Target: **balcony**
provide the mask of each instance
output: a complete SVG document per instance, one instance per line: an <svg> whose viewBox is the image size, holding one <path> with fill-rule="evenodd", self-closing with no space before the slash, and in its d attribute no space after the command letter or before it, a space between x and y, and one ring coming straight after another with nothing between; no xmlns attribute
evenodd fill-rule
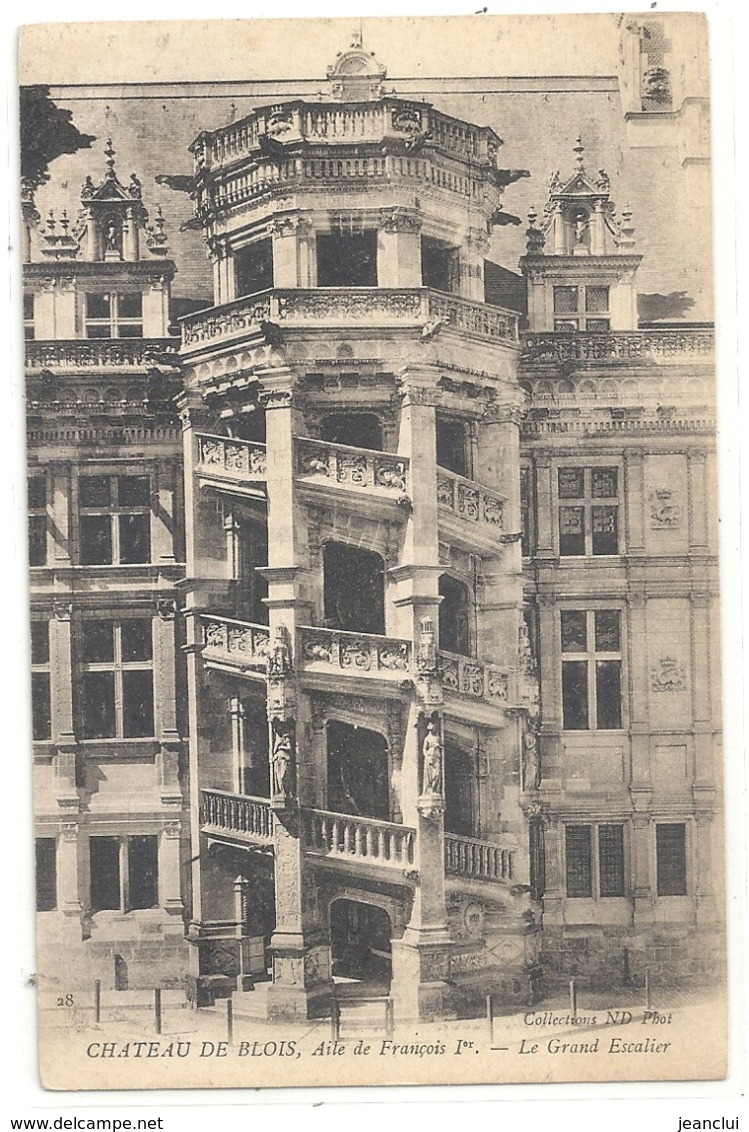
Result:
<svg viewBox="0 0 749 1132"><path fill-rule="evenodd" d="M496 138L490 129L466 123L426 106L397 98L386 97L380 100L349 105L344 102L290 103L283 108L286 139L294 144L304 142L308 146L395 142L402 148L403 133L396 124L404 106L418 114L421 125L430 132L432 146L459 158L477 163L493 164L495 160ZM207 172L228 166L249 157L256 161L262 157L261 138L267 131L271 108L262 108L242 120L200 135L192 147L199 168ZM357 163L359 176L365 175L361 158ZM329 162L337 167L345 161Z"/></svg>
<svg viewBox="0 0 749 1132"><path fill-rule="evenodd" d="M402 872L413 867L416 830L409 827L385 821L311 809L302 811L302 837L305 851L311 855L348 866L357 865Z"/></svg>
<svg viewBox="0 0 749 1132"><path fill-rule="evenodd" d="M410 641L369 634L361 634L321 628L301 627L298 633L297 657L299 665L305 673L317 673L336 676L342 672L356 676L373 677L386 680L402 681L410 668L412 648Z"/></svg>
<svg viewBox="0 0 749 1132"><path fill-rule="evenodd" d="M405 329L420 332L427 323L443 322L444 326L486 341L514 344L518 341L518 315L511 311L425 288L321 288L265 291L182 318L182 354L187 355L233 342L252 333L263 334L261 323L270 322L284 329L331 328L351 329L356 327L368 331Z"/></svg>
<svg viewBox="0 0 749 1132"><path fill-rule="evenodd" d="M270 632L267 626L253 624L213 615L200 615L199 628L203 659L207 666L240 675L248 675L265 679L267 662L270 646Z"/></svg>
<svg viewBox="0 0 749 1132"><path fill-rule="evenodd" d="M596 333L529 333L523 335L522 365L527 368L548 365L556 366L563 362L574 362L582 367L629 362L657 365L684 364L700 359L706 362L714 355L714 332L710 329L661 329Z"/></svg>
<svg viewBox="0 0 749 1132"><path fill-rule="evenodd" d="M514 876L514 849L504 848L488 841L445 833L444 841L445 855L445 871L447 875L457 876L475 880L505 883L512 883Z"/></svg>
<svg viewBox="0 0 749 1132"><path fill-rule="evenodd" d="M159 364L179 365L178 344L174 339L121 338L117 339L35 340L25 342L25 357L27 372L49 369L54 371L121 370L143 369Z"/></svg>
<svg viewBox="0 0 749 1132"><path fill-rule="evenodd" d="M254 496L259 492L256 485L265 481L267 472L266 446L262 443L205 434L197 434L198 455L196 470L200 479L217 487L229 487L235 490L247 491Z"/></svg>
<svg viewBox="0 0 749 1132"><path fill-rule="evenodd" d="M491 490L480 485L473 481L438 467L437 478L437 494L439 506L443 513L449 512L461 521L474 524L486 534L497 537L503 531L503 519L504 497Z"/></svg>
<svg viewBox="0 0 749 1132"><path fill-rule="evenodd" d="M273 846L273 818L269 799L255 797L247 795L238 795L216 790L201 790L200 815L201 829L205 833L232 841L267 847Z"/></svg>
<svg viewBox="0 0 749 1132"><path fill-rule="evenodd" d="M304 438L296 438L296 475L298 481L319 490L342 489L357 495L397 503L408 495L410 474L409 459L391 454L350 446L335 444Z"/></svg>
<svg viewBox="0 0 749 1132"><path fill-rule="evenodd" d="M439 656L444 691L483 701L489 705L502 707L514 704L516 697L514 673L490 664L482 664L474 659L461 656L457 654L440 651Z"/></svg>

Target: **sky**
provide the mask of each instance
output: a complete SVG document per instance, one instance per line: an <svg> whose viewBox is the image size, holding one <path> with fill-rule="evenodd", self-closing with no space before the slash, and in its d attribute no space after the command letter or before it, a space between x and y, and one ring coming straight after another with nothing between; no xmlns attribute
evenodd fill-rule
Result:
<svg viewBox="0 0 749 1132"><path fill-rule="evenodd" d="M694 189L694 170L684 170L674 145L632 149L619 92L619 25L615 15L537 16L291 21L61 25L25 28L21 43L21 81L49 84L57 103L72 110L78 128L97 137L93 149L54 161L52 182L36 195L39 212L78 211L80 185L88 173L98 181L104 174L104 144L113 138L118 170L124 182L134 170L143 182L146 205L165 211L171 252L178 266L174 295L209 301L212 280L200 232L179 231L192 215L190 199L154 183L158 173L191 173L188 146L201 129L212 129L273 100L313 94L325 86L325 71L361 23L364 44L387 69L386 87L406 96L420 96L448 114L493 127L504 140L499 162L507 168L527 168L532 176L509 187L504 196L505 210L522 218L521 226L496 229L489 257L514 271L524 250L527 211L543 209L551 172L572 173L576 137L582 135L587 166L593 174L604 167L611 178L612 196L620 212L627 205L633 212L638 251L644 256L637 287L643 294L686 292L691 302L684 317L702 321L712 318L709 202Z"/></svg>

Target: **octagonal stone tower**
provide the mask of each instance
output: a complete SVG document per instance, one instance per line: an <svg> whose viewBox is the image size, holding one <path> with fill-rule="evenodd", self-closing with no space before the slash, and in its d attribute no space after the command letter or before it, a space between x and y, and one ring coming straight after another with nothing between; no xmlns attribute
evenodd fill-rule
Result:
<svg viewBox="0 0 749 1132"><path fill-rule="evenodd" d="M501 191L525 172L499 169L497 134L384 90L385 69L357 42L328 69L328 89L315 101L294 100L268 106L195 139L193 195L214 267L215 305L183 320L188 645L191 789L194 830L194 985L198 1002L270 979L258 1001L270 1017L297 1018L330 1012L336 974L392 994L398 1018L440 1018L491 991L524 1002L537 984L536 933L528 891L527 819L520 802L535 771L535 676L524 624L519 532L519 411L517 314L484 303L483 267L493 226L502 222Z"/></svg>

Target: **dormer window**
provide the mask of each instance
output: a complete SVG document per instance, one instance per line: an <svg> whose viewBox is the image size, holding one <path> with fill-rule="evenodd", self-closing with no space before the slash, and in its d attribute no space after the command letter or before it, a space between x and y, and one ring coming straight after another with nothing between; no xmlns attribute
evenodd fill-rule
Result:
<svg viewBox="0 0 749 1132"><path fill-rule="evenodd" d="M609 315L610 297L608 286L590 286L582 287L566 285L553 287L554 313L554 331L559 332L608 332L610 328L610 319Z"/></svg>
<svg viewBox="0 0 749 1132"><path fill-rule="evenodd" d="M86 293L85 300L85 337L90 338L143 338L142 294L138 292L120 293L106 292Z"/></svg>

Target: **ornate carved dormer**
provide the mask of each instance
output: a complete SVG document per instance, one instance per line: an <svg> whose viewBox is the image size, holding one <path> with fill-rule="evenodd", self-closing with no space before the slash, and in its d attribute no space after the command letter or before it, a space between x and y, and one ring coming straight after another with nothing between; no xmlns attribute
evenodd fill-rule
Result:
<svg viewBox="0 0 749 1132"><path fill-rule="evenodd" d="M376 101L382 97L384 92L383 84L386 76L386 68L377 62L373 54L363 49L361 33L355 33L350 48L336 56L335 63L327 68L327 78L330 85L330 97L343 102Z"/></svg>
<svg viewBox="0 0 749 1132"><path fill-rule="evenodd" d="M579 137L573 149L575 156L575 169L568 181L562 181L558 171L553 173L549 181L549 197L545 207L541 228L544 238L544 250L546 254L563 255L592 255L615 254L618 249L618 236L614 204L610 197L610 179L603 168L593 176L585 169L583 141ZM529 246L528 251L538 255L538 250Z"/></svg>
<svg viewBox="0 0 749 1132"><path fill-rule="evenodd" d="M147 252L154 256L164 256L167 250L160 210L154 227L149 227L149 214L142 201L142 184L136 173L131 173L127 186L121 182L115 170L115 151L110 138L105 151L107 157L105 178L97 186L89 175L84 182L81 192L82 209L76 230L85 259L92 262L134 262L148 257Z"/></svg>
<svg viewBox="0 0 749 1132"><path fill-rule="evenodd" d="M591 175L585 167L583 141L579 137L574 147L575 169L565 181L556 170L549 179L549 195L540 221L534 210L528 216L527 251L519 263L528 280L529 322L532 331L595 332L635 329L637 324L635 277L642 256L633 254L634 236L631 211L625 208L619 221L610 193L610 179L604 168Z"/></svg>

